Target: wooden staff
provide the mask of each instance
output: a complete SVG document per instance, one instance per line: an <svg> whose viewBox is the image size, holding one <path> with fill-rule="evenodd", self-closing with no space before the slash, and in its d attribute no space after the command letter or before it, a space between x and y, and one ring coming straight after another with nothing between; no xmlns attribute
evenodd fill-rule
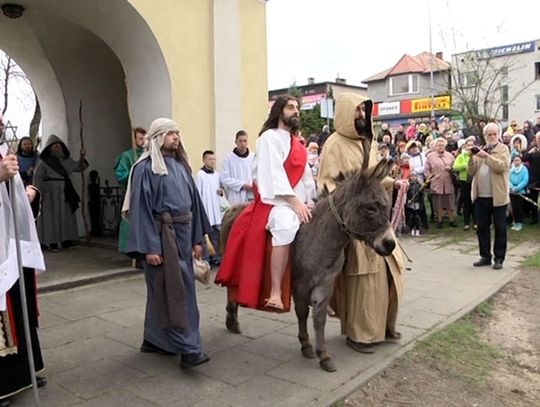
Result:
<svg viewBox="0 0 540 407"><path fill-rule="evenodd" d="M85 233L86 241L87 246L90 247L91 242L90 241L90 237L88 223L86 215L86 205L85 201L86 193L86 181L85 177L84 168L81 168L81 212L84 224ZM81 150L84 150L83 123L82 112L83 104L82 100L80 100L79 109L80 134L80 138ZM85 159L83 156L83 160Z"/></svg>

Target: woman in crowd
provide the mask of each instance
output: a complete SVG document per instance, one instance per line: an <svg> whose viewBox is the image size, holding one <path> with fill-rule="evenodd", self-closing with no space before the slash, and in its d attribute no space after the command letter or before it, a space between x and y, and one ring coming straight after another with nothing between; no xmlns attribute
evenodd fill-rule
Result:
<svg viewBox="0 0 540 407"><path fill-rule="evenodd" d="M442 229L443 223L442 224L444 209L446 209L450 220L449 227L458 227L454 220L454 211L455 203L454 188L451 176L452 167L454 160L454 156L450 153L446 151L446 147L447 141L443 138L439 138L436 142L434 151L429 154L426 160L425 173L425 177L431 177L430 188L432 196L434 209L437 216L437 228Z"/></svg>

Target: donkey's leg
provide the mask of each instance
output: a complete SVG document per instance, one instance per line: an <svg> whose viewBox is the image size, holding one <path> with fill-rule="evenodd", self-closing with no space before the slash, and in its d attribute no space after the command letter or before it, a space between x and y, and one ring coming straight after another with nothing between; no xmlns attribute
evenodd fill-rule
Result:
<svg viewBox="0 0 540 407"><path fill-rule="evenodd" d="M226 307L227 316L226 317L226 327L229 332L236 334L241 334L241 332L238 321L238 304L232 301L228 301Z"/></svg>
<svg viewBox="0 0 540 407"><path fill-rule="evenodd" d="M313 348L310 342L307 327L307 322L309 314L309 308L308 301L304 298L300 298L300 295L294 295L295 307L295 311L298 321L298 325L299 331L298 336L301 346L301 351L304 357L312 359L316 357L313 351Z"/></svg>
<svg viewBox="0 0 540 407"><path fill-rule="evenodd" d="M314 289L312 293L313 321L316 338L316 353L319 360L320 367L327 372L332 372L336 371L336 366L326 350L325 339L325 327L327 316L327 308L332 291L333 284L328 286L319 286Z"/></svg>

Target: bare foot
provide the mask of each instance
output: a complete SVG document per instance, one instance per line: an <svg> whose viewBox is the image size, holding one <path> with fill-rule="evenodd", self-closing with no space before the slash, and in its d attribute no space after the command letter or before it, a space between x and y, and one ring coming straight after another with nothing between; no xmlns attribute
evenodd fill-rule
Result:
<svg viewBox="0 0 540 407"><path fill-rule="evenodd" d="M281 295L271 295L265 302L265 307L270 308L274 308L279 310L283 310L284 308L281 298Z"/></svg>

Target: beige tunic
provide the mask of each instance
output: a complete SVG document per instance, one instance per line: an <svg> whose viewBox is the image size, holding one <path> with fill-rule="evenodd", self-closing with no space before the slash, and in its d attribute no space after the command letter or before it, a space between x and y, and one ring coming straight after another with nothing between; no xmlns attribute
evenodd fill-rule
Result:
<svg viewBox="0 0 540 407"><path fill-rule="evenodd" d="M332 304L341 322L342 332L355 342L372 343L384 341L386 328L395 331L398 308L398 303L403 291L402 273L404 272L404 256L398 245L390 256L382 257L364 243L353 241L346 250L347 259L343 272L336 280ZM366 99L354 94L344 93L337 98L335 123L336 132L329 137L322 151L318 182L321 189L325 186L331 191L335 188L334 178L341 172L346 172L360 168L364 159L364 153L361 141L354 127L354 115L357 107ZM375 166L377 162L376 142L371 147L369 167ZM388 178L383 181L390 194L392 190L393 180Z"/></svg>

